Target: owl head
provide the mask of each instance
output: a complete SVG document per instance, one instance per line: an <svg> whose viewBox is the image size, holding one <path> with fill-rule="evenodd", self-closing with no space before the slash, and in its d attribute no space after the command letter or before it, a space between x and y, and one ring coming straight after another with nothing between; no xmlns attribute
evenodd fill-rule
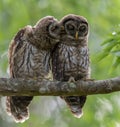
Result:
<svg viewBox="0 0 120 127"><path fill-rule="evenodd" d="M31 35L31 41L32 39L31 43L32 42L38 47L44 49L51 49L54 45L58 43L60 36L60 29L58 21L52 16L47 16L39 20L33 28L32 32L33 38Z"/></svg>
<svg viewBox="0 0 120 127"><path fill-rule="evenodd" d="M34 31L36 35L40 36L42 34L47 34L47 36L49 36L51 38L58 38L59 36L60 28L58 24L58 20L56 19L52 16L47 16L43 18L38 21L35 26L35 31Z"/></svg>
<svg viewBox="0 0 120 127"><path fill-rule="evenodd" d="M70 15L67 15L61 19L60 23L62 31L61 29L61 39L63 40L67 40L63 42L69 45L85 45L87 44L88 34L89 29L87 20L84 17L72 14L68 14Z"/></svg>

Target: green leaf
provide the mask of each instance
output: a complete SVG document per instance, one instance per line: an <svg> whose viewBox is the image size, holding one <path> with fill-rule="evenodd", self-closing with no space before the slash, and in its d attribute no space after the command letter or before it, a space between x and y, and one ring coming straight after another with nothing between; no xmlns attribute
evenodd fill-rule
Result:
<svg viewBox="0 0 120 127"><path fill-rule="evenodd" d="M120 64L120 57L117 57L114 64L113 63L114 68L117 68Z"/></svg>
<svg viewBox="0 0 120 127"><path fill-rule="evenodd" d="M106 44L114 41L114 39L112 38L110 38L106 40L102 43L101 42L101 46L105 45Z"/></svg>
<svg viewBox="0 0 120 127"><path fill-rule="evenodd" d="M103 52L97 56L97 61L100 61L109 55L109 53L105 52Z"/></svg>

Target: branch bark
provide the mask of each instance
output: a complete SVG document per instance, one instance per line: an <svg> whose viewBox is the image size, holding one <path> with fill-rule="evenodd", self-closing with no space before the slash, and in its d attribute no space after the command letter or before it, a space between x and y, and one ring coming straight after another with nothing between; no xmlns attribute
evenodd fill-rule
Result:
<svg viewBox="0 0 120 127"><path fill-rule="evenodd" d="M4 78L0 78L0 95L7 96L12 96L16 95L23 96L44 96L42 95L49 96L58 96L62 95L66 96L79 95L86 95L101 94L105 94L117 91L120 91L120 77L115 77L117 78L113 78L105 80L89 81L77 81L74 83L63 82L57 81L40 81L42 82L35 80L15 79L9 78L11 79Z"/></svg>

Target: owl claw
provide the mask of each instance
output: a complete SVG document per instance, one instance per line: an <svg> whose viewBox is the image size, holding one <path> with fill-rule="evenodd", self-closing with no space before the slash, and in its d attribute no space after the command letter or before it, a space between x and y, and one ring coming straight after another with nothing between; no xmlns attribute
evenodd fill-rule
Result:
<svg viewBox="0 0 120 127"><path fill-rule="evenodd" d="M68 81L68 83L75 82L75 81L74 77L71 76Z"/></svg>

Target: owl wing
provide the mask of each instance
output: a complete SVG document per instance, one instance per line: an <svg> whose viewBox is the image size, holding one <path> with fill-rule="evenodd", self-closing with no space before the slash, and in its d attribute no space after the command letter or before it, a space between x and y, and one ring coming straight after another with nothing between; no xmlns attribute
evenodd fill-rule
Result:
<svg viewBox="0 0 120 127"><path fill-rule="evenodd" d="M9 63L10 77L13 78L20 78L24 76L24 74L22 74L18 76L19 71L18 71L19 69L22 65L23 59L22 61L20 60L24 57L25 53L24 55L25 52L23 51L27 50L26 48L26 44L23 42L27 41L25 39L25 32L27 28L24 28L20 30L15 36L11 42L11 43L9 47ZM30 103L33 97L23 96L14 96L12 97L7 97L6 100L6 109L9 115L12 115L16 122L24 122L29 117L28 106Z"/></svg>
<svg viewBox="0 0 120 127"><path fill-rule="evenodd" d="M11 42L9 46L9 51L8 55L9 61L9 67L10 71L9 74L10 72L10 77L13 78L17 77L14 75L14 70L16 66L14 65L15 61L15 57L16 59L15 54L17 55L19 51L23 46L23 42L22 38L25 32L25 28L24 28L20 30L15 36Z"/></svg>

